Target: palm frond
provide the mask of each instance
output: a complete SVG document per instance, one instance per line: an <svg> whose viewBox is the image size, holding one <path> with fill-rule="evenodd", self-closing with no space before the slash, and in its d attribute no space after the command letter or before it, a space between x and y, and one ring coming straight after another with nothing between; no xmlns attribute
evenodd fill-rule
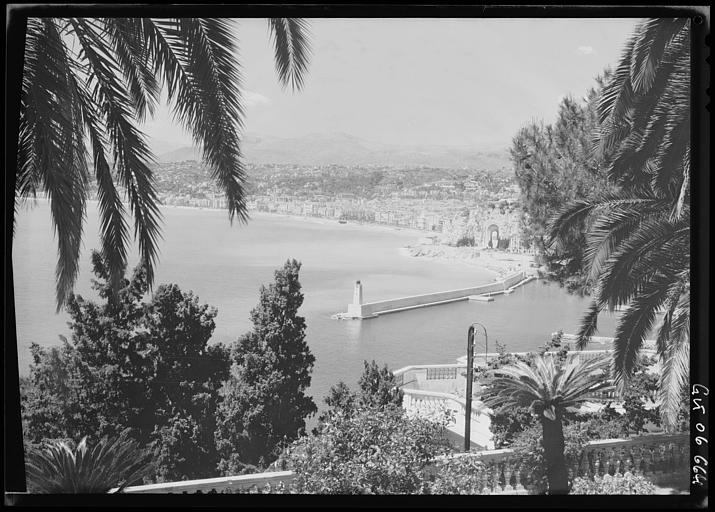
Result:
<svg viewBox="0 0 715 512"><path fill-rule="evenodd" d="M632 106L635 97L630 78L631 64L630 66L632 52L637 40L636 34L627 41L623 51L621 59L611 79L603 90L597 108L599 116L599 124L604 125L609 118L612 128L620 126L624 124L625 118ZM602 151L609 149L602 147Z"/></svg>
<svg viewBox="0 0 715 512"><path fill-rule="evenodd" d="M678 410L681 404L683 390L689 383L690 344L689 321L690 312L689 293L680 299L670 326L670 333L666 351L661 357L662 369L659 381L659 406L662 417L666 426L671 429L675 426Z"/></svg>
<svg viewBox="0 0 715 512"><path fill-rule="evenodd" d="M547 227L546 243L550 246L560 246L564 245L564 241L568 239L576 232L581 230L586 219L590 216L598 204L593 201L582 200L575 201L563 207L550 221Z"/></svg>
<svg viewBox="0 0 715 512"><path fill-rule="evenodd" d="M270 18L269 25L274 45L276 69L281 83L284 87L291 86L293 90L301 89L307 69L310 53L310 46L308 40L308 26L305 20L297 18Z"/></svg>
<svg viewBox="0 0 715 512"><path fill-rule="evenodd" d="M569 407L592 398L593 393L612 388L609 371L610 361L605 357L598 357L582 361L577 354L571 354L562 369L555 388L560 396L560 403L562 407Z"/></svg>
<svg viewBox="0 0 715 512"><path fill-rule="evenodd" d="M155 77L144 41L143 24L139 23L134 19L128 18L113 18L106 21L107 34L111 39L116 58L127 83L133 106L139 121L144 121L147 111L153 116L158 102L160 90L159 83Z"/></svg>
<svg viewBox="0 0 715 512"><path fill-rule="evenodd" d="M655 82L657 71L660 65L667 46L671 43L678 33L688 26L689 20L685 18L670 19L666 18L658 18L645 21L637 29L635 42L631 59L631 67L630 71L632 87L635 93L644 95L649 93Z"/></svg>
<svg viewBox="0 0 715 512"><path fill-rule="evenodd" d="M554 358L541 355L533 360L532 365L520 362L490 371L485 382L486 391L483 392L481 399L489 407L530 406L536 413L547 415L551 408L566 408L590 399L594 392L611 387L608 373L609 361L605 358L596 358L584 361L578 360L574 354L562 366L555 362Z"/></svg>
<svg viewBox="0 0 715 512"><path fill-rule="evenodd" d="M581 320L577 335L577 341L576 345L579 350L583 350L587 345L591 338L597 331L597 325L598 317L603 308L597 301L593 300L590 305L589 308Z"/></svg>
<svg viewBox="0 0 715 512"><path fill-rule="evenodd" d="M125 209L119 193L116 188L106 152L107 143L104 136L104 127L89 94L81 85L77 83L78 96L92 149L100 212L100 232L102 255L108 267L108 273L107 278L111 285L111 291L116 292L127 265L127 248L129 244L129 237L128 228L125 218Z"/></svg>
<svg viewBox="0 0 715 512"><path fill-rule="evenodd" d="M656 339L656 348L659 354L666 354L668 347L668 343L671 336L672 324L673 318L678 307L683 294L689 293L689 269L680 273L673 282L669 284L664 305L664 314L658 332Z"/></svg>
<svg viewBox="0 0 715 512"><path fill-rule="evenodd" d="M674 222L683 218L687 214L686 210L690 203L690 149L688 145L682 164L682 174L683 178L681 183L677 201L670 217L671 222Z"/></svg>
<svg viewBox="0 0 715 512"><path fill-rule="evenodd" d="M633 298L629 306L617 325L613 343L614 349L614 381L621 391L629 379L637 360L638 353L647 335L653 326L657 310L662 306L667 294L667 289L659 282L650 282L646 288Z"/></svg>
<svg viewBox="0 0 715 512"><path fill-rule="evenodd" d="M152 172L148 165L153 161L153 157L146 143L144 135L134 126L131 101L118 78L119 72L119 65L114 59L110 50L90 22L72 18L70 22L81 48L80 56L89 62L88 81L103 109L113 151L113 158L119 178L126 191L134 218L134 233L138 241L142 261L146 266L148 283L153 283L154 268L158 255L158 241L161 237L159 225L161 214L158 207L159 202L154 185Z"/></svg>
<svg viewBox="0 0 715 512"><path fill-rule="evenodd" d="M42 185L50 199L50 209L58 245L58 261L56 271L56 299L58 311L64 304L75 282L79 269L78 265L85 212L88 177L81 115L76 106L77 93L68 77L69 73L65 48L54 20L48 18L40 25L34 27L37 31L29 42L34 46L29 52L36 55L35 81L27 92L28 108L24 111L28 129L34 132L32 152L35 167L42 170L41 175Z"/></svg>
<svg viewBox="0 0 715 512"><path fill-rule="evenodd" d="M586 238L587 247L584 252L584 264L590 279L595 281L604 271L606 264L624 241L631 237L641 224L652 216L661 216L663 207L668 203L647 195L643 197L636 197L609 199L599 203L594 209L593 220L589 223Z"/></svg>
<svg viewBox="0 0 715 512"><path fill-rule="evenodd" d="M689 244L689 226L679 223L673 224L664 219L657 219L642 223L634 233L619 245L618 249L612 257L608 259L598 281L597 299L603 303L607 302L611 310L618 306L627 304L630 299L645 283L651 279L656 268L660 265L667 265L669 261L673 259L674 254L682 251L684 246Z"/></svg>
<svg viewBox="0 0 715 512"><path fill-rule="evenodd" d="M147 38L157 74L163 75L166 84L174 118L192 132L195 141L202 146L204 158L211 168L212 175L226 195L230 221L237 217L241 221L248 220L244 194L246 175L241 159L239 133L243 126L243 110L240 93L241 82L235 48L235 37L231 30L231 20L205 19L184 19L175 20L163 19L147 23Z"/></svg>

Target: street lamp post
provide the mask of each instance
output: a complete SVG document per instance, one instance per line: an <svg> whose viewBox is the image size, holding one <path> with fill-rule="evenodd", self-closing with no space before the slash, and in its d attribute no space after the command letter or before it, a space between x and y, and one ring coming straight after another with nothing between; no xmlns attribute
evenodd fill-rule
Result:
<svg viewBox="0 0 715 512"><path fill-rule="evenodd" d="M479 326L483 329L485 338L485 365L487 364L488 350L488 340L486 327L480 323L476 322L469 326L468 333L467 356L467 370L466 403L464 437L465 442L464 451L469 453L470 449L471 420L472 398L472 394L474 366L474 342L475 326Z"/></svg>

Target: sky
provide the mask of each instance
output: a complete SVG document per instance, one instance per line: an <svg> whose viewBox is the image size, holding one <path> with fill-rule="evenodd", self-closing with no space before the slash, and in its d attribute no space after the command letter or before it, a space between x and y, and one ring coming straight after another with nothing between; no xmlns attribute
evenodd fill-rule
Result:
<svg viewBox="0 0 715 512"><path fill-rule="evenodd" d="M277 79L268 27L265 19L235 19L244 87L246 133L290 138L315 133L344 133L372 141L390 144L468 146L490 149L506 148L519 128L532 119L554 120L561 97L570 94L580 99L594 83L594 78L608 66L616 67L625 42L639 20L623 18L481 19L355 19L326 18L309 20L312 59L302 92L282 89ZM190 137L172 121L168 108L162 107L144 127L158 152L168 146L189 145Z"/></svg>

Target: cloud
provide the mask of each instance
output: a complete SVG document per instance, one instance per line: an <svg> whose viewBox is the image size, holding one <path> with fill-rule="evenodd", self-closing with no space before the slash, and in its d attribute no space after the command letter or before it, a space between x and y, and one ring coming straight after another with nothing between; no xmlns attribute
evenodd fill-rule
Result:
<svg viewBox="0 0 715 512"><path fill-rule="evenodd" d="M263 105L267 105L271 104L271 100L267 97L259 93L251 91L244 90L242 94L243 100L245 105L249 107Z"/></svg>
<svg viewBox="0 0 715 512"><path fill-rule="evenodd" d="M596 53L595 49L591 46L579 46L577 49L578 52L583 55L592 55L596 54Z"/></svg>

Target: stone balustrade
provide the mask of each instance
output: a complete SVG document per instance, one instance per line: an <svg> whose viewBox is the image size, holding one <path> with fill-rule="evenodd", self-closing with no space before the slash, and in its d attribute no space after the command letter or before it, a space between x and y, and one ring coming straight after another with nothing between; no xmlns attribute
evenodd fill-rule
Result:
<svg viewBox="0 0 715 512"><path fill-rule="evenodd" d="M587 444L576 461L571 461L569 472L571 478L578 476L591 479L623 476L627 473L643 476L656 484L663 485L683 474L688 475L689 443L687 434L643 436L627 440L615 439L592 441ZM534 491L536 485L532 468L528 467L516 452L510 449L500 449L476 452L454 454L437 458L426 470L433 473L439 471L440 466L459 459L465 458L482 463L472 473L482 494L527 494ZM221 478L164 483L129 487L122 492L129 493L204 493L215 492L260 493L290 492L295 475L292 471L282 471Z"/></svg>
<svg viewBox="0 0 715 512"><path fill-rule="evenodd" d="M207 479L183 481L128 487L121 492L133 494L159 493L163 494L172 493L208 493L212 492L221 493L273 493L290 491L295 475L292 471L280 471Z"/></svg>
<svg viewBox="0 0 715 512"><path fill-rule="evenodd" d="M618 439L591 441L585 446L577 460L570 463L569 478L582 477L589 479L623 476L627 473L640 475L657 484L666 484L687 474L690 447L687 433L673 435L650 435L626 440ZM532 468L526 467L520 456L511 449L502 449L479 452L458 454L438 459L434 470L438 470L439 464L464 457L479 461L483 466L473 474L484 494L524 494L534 490L537 484L534 480Z"/></svg>
<svg viewBox="0 0 715 512"><path fill-rule="evenodd" d="M647 477L657 482L662 477L667 476L677 470L688 466L690 446L688 434L666 435L657 435L643 436L629 440L608 440L592 441L583 452L580 460L570 468L571 475L591 478L598 476L630 473Z"/></svg>

